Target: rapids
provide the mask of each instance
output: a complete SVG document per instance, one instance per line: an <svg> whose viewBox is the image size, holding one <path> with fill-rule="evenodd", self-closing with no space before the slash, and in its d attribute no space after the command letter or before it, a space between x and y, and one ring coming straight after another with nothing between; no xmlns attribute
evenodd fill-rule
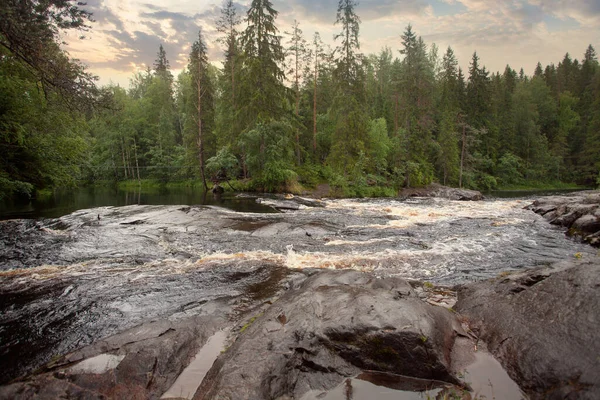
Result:
<svg viewBox="0 0 600 400"><path fill-rule="evenodd" d="M145 206L103 207L78 211L56 219L0 221L0 356L2 360L0 384L30 372L53 358L144 322L161 318L174 318L218 311L234 317L243 313L254 303L267 300L292 280L299 269L353 269L447 285L451 285L493 277L505 271L546 264L567 258L596 256L592 248L565 238L564 231L547 223L542 217L525 209L530 200L499 200L476 202L461 202L430 198L406 200L333 200L324 202L324 207L301 207L296 211L276 214L237 212L213 206Z"/></svg>

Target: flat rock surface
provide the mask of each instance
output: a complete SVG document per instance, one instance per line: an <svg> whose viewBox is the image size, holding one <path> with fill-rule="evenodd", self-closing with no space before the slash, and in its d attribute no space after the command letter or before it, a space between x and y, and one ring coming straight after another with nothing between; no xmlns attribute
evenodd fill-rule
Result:
<svg viewBox="0 0 600 400"><path fill-rule="evenodd" d="M600 325L600 262L597 258L591 261L566 262L521 273L510 274L496 279L462 287L458 293L459 300L455 307L458 312L467 317L472 327L488 345L489 349L502 363L509 373L533 399L600 399L600 344L598 340L598 329Z"/></svg>

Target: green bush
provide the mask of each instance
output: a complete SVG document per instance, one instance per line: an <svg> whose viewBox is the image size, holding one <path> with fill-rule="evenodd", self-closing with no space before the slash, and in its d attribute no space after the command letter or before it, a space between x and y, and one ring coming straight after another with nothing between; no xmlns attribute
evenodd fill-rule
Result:
<svg viewBox="0 0 600 400"><path fill-rule="evenodd" d="M509 152L508 152L502 156L498 162L497 167L497 173L498 177L503 184L517 184L523 182L523 177L520 171L522 168L522 160L517 156Z"/></svg>
<svg viewBox="0 0 600 400"><path fill-rule="evenodd" d="M16 180L11 180L7 178L0 176L0 200L11 197L16 196L24 196L30 198L33 193L34 189L33 185L29 183Z"/></svg>
<svg viewBox="0 0 600 400"><path fill-rule="evenodd" d="M264 169L260 176L253 178L250 182L242 183L246 190L264 192L280 193L283 192L298 194L302 192L303 188L298 182L298 174L294 171L286 167L285 163L271 162L266 164Z"/></svg>
<svg viewBox="0 0 600 400"><path fill-rule="evenodd" d="M310 187L314 187L318 184L323 180L322 172L320 166L312 164L305 164L295 169L298 175L298 180L302 185Z"/></svg>
<svg viewBox="0 0 600 400"><path fill-rule="evenodd" d="M239 171L239 163L237 159L230 150L229 147L225 146L219 150L215 156L208 159L206 163L206 171L210 176L212 180L220 181L223 180L229 180L235 178Z"/></svg>
<svg viewBox="0 0 600 400"><path fill-rule="evenodd" d="M477 175L476 182L476 189L484 191L488 191L492 190L496 188L498 184L496 178L488 174L479 172Z"/></svg>

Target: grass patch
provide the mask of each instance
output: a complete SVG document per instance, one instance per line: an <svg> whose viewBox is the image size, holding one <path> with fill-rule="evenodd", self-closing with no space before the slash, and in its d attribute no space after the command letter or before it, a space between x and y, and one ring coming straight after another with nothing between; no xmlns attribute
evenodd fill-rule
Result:
<svg viewBox="0 0 600 400"><path fill-rule="evenodd" d="M584 190L589 188L572 183L567 183L555 181L553 182L542 182L533 181L529 182L525 182L520 184L516 184L502 185L495 189L497 191L518 191L551 190Z"/></svg>

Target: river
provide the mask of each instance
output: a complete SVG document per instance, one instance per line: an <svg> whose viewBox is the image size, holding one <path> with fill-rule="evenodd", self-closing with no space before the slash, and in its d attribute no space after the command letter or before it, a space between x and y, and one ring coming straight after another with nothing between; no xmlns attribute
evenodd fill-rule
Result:
<svg viewBox="0 0 600 400"><path fill-rule="evenodd" d="M71 189L61 189L34 199L8 200L0 201L0 220L20 218L34 219L39 218L56 218L78 210L104 206L149 205L216 205L237 211L254 212L274 212L271 208L262 206L256 203L253 198L241 198L229 192L217 197L203 191L200 186L167 188L163 187L138 189L134 187L132 188L120 189L115 186L91 186Z"/></svg>
<svg viewBox="0 0 600 400"><path fill-rule="evenodd" d="M564 232L525 208L532 201L525 199L502 199L477 202L461 202L429 198L408 199L333 200L287 213L260 213L253 199L232 197L228 202L246 204L235 211L222 205L149 205L105 206L79 210L53 219L0 221L0 384L29 372L55 357L147 321L206 312L206 305L222 300L223 312L240 315L247 303L271 296L294 271L312 269L352 269L448 285L469 282L497 276L503 272L552 263L565 258L595 256L595 249L565 238ZM194 200L182 204L199 204Z"/></svg>

